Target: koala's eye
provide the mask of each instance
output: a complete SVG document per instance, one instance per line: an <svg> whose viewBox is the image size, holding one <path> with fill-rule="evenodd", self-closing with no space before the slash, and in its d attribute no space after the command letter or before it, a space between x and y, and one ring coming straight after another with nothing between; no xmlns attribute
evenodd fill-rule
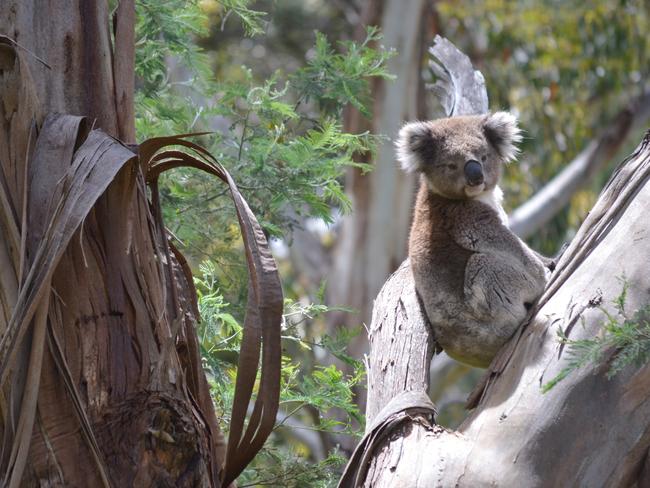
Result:
<svg viewBox="0 0 650 488"><path fill-rule="evenodd" d="M447 165L448 169L453 170L457 169L457 165L453 164L449 164Z"/></svg>
<svg viewBox="0 0 650 488"><path fill-rule="evenodd" d="M488 156L484 155L481 157L481 161L484 162L486 161L487 157Z"/></svg>

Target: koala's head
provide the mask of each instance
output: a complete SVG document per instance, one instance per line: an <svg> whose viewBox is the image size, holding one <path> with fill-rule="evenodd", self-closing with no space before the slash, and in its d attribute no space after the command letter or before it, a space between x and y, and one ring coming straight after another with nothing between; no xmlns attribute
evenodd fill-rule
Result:
<svg viewBox="0 0 650 488"><path fill-rule="evenodd" d="M515 116L505 111L487 115L454 117L423 122L408 123L401 129L397 143L397 155L403 169L407 172L421 172L425 177L431 190L435 193L447 198L458 199L471 198L491 190L497 185L503 164L513 159L518 151L516 144L522 140Z"/></svg>

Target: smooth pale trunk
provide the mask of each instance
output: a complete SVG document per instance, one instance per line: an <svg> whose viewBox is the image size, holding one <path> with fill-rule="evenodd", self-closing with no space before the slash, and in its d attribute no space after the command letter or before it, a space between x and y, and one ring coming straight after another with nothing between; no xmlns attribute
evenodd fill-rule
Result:
<svg viewBox="0 0 650 488"><path fill-rule="evenodd" d="M431 424L422 416L415 415L412 421L401 424L388 439L374 447L363 487L438 487L516 486L535 487L560 486L649 486L650 479L646 462L650 440L650 365L629 366L611 379L606 378L607 360L575 371L545 394L540 389L567 365L567 348L560 345L556 332L560 327L570 339L591 338L602 332L605 312L615 313L612 301L621 295L624 279L629 285L625 308L630 313L649 304L650 221L646 213L650 203L650 133L625 165L618 170L565 253L531 322L512 339L496 357L474 399L476 407L456 433ZM368 360L368 386L367 422L368 426L384 405L403 390L428 390L428 373L433 341L414 292L410 270L406 261L385 285L376 300L370 330L370 352Z"/></svg>

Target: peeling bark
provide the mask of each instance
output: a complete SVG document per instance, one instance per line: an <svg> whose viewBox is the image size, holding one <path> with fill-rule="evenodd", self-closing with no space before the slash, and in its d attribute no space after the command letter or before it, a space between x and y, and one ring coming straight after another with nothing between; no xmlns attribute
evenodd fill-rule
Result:
<svg viewBox="0 0 650 488"><path fill-rule="evenodd" d="M68 0L62 3L6 0L0 6L0 282L0 485L13 486L221 486L230 484L265 440L275 420L279 387L281 295L278 276L263 233L229 176L205 151L177 137L149 140L139 146L137 155L112 136L134 143L133 96L134 0L120 0L113 18L115 45L110 39L107 1ZM226 451L203 370L195 328L198 313L191 274L181 254L168 243L154 181L160 172L181 162L209 172L229 184L243 233L251 281L241 356L249 369L241 368L235 398L244 407L233 410L232 421L245 439L236 438L225 476ZM264 367L252 420L244 430L243 425L253 383L260 357ZM178 151L157 152L170 143L196 151L200 159Z"/></svg>

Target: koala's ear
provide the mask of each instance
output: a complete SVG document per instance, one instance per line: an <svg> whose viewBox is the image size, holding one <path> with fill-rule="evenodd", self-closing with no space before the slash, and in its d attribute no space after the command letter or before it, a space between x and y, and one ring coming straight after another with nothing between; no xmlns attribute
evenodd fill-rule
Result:
<svg viewBox="0 0 650 488"><path fill-rule="evenodd" d="M422 171L424 164L432 161L435 157L436 150L434 137L428 122L410 122L403 126L399 133L396 143L397 157L403 170L408 173Z"/></svg>
<svg viewBox="0 0 650 488"><path fill-rule="evenodd" d="M486 117L483 127L485 135L488 141L495 149L501 158L507 161L514 159L519 151L517 145L522 139L521 132L517 125L516 117L510 113L501 111L491 114Z"/></svg>

